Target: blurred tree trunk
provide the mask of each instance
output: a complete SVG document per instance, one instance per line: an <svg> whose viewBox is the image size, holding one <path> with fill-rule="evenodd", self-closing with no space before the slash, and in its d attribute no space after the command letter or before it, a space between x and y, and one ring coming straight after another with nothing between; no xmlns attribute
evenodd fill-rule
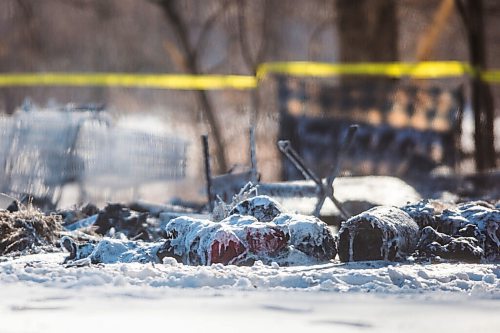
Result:
<svg viewBox="0 0 500 333"><path fill-rule="evenodd" d="M236 3L238 11L237 17L238 23L238 38L242 56L246 66L253 76L257 74L258 66L263 62L269 47L270 31L270 16L272 13L271 0L263 0L260 13L252 12L247 0L237 0ZM260 104L259 87L251 91L251 106L253 110L251 121L252 126L257 127ZM260 20L255 18L260 14Z"/></svg>
<svg viewBox="0 0 500 333"><path fill-rule="evenodd" d="M12 6L13 13L10 19L13 25L21 26L17 35L24 40L26 50L23 55L19 55L15 61L15 63L21 64L29 71L34 69L36 61L42 51L43 45L38 31L38 27L35 21L36 17L36 4L28 0L16 0L10 2L2 3L0 10L7 10L7 6ZM7 113L12 114L18 106L20 107L25 97L26 90L18 87L6 87L0 89L0 93L3 100L3 105ZM0 58L0 72L7 72L12 71L11 67L13 64L11 59L4 59ZM6 52L12 52L10 43L6 41L4 46L8 51ZM12 43L12 38L7 39Z"/></svg>
<svg viewBox="0 0 500 333"><path fill-rule="evenodd" d="M440 4L434 15L433 21L426 30L419 38L417 46L417 50L416 55L417 61L427 61L432 59L433 54L436 44L439 43L442 34L444 30L447 26L450 18L454 12L454 0L441 0Z"/></svg>
<svg viewBox="0 0 500 333"><path fill-rule="evenodd" d="M340 44L340 58L341 62L373 62L396 61L398 58L398 35L396 9L396 0L359 0L355 1L349 0L337 0L335 3L338 16L338 28Z"/></svg>
<svg viewBox="0 0 500 333"><path fill-rule="evenodd" d="M187 71L191 74L201 74L197 56L197 49L191 46L188 27L181 14L176 7L174 0L159 0L155 2L161 7L164 14L172 28L177 38L185 59L184 63ZM227 164L220 126L213 107L206 90L197 90L195 93L200 107L208 122L216 148L216 156L218 172L227 172L228 169Z"/></svg>
<svg viewBox="0 0 500 333"><path fill-rule="evenodd" d="M475 126L474 138L475 142L475 155L476 169L479 171L495 168L496 163L495 159L494 136L494 108L491 90L488 84L480 79L479 73L472 78L472 105L474 114ZM456 6L464 23L467 33L469 48L469 53L470 61L474 68L479 71L483 70L487 67L486 60L486 51L484 25L484 13L482 0L456 0Z"/></svg>

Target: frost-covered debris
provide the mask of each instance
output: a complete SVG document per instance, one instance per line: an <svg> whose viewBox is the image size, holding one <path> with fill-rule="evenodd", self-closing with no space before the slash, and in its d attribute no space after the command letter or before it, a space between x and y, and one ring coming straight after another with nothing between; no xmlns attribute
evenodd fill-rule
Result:
<svg viewBox="0 0 500 333"><path fill-rule="evenodd" d="M166 256L171 256L186 264L195 265L209 265L213 263L233 264L240 259L248 250L227 223L220 222L212 222L207 220L195 219L187 217L180 217L170 221L166 226L165 230L168 236L165 247L165 252ZM255 219L251 219L248 224L257 222Z"/></svg>
<svg viewBox="0 0 500 333"><path fill-rule="evenodd" d="M460 204L455 207L445 210L439 217L439 224L438 228L447 233L454 234L458 232L458 230L469 224L476 225L481 231L498 231L498 227L500 226L500 210L494 206L484 201L475 201L473 202L468 202ZM492 238L496 238L492 233Z"/></svg>
<svg viewBox="0 0 500 333"><path fill-rule="evenodd" d="M454 259L466 261L479 261L484 255L484 249L479 245L480 241L475 237L453 237L443 233L438 232L430 226L426 226L421 232L421 234L415 255L417 257L422 257L426 258L439 257L445 259ZM477 227L471 225L467 225L474 227L477 231Z"/></svg>
<svg viewBox="0 0 500 333"><path fill-rule="evenodd" d="M403 210L393 207L378 206L351 218L347 221L343 223L339 233L339 244L338 248L340 260L345 262L352 261L375 260L399 260L403 259L414 251L417 244L419 228L415 221Z"/></svg>
<svg viewBox="0 0 500 333"><path fill-rule="evenodd" d="M325 223L313 217L286 213L280 205L268 196L248 196L239 203L232 202L225 211L224 215L230 214L221 221L215 222L200 216L169 218L160 223L151 221L147 217L147 213L137 213L120 204L109 205L97 215L77 222L81 224L90 220L98 234L117 239L117 248L138 254L126 256L143 261L160 262L166 258L173 258L179 262L191 265L231 264L248 265L259 260L267 264L274 262L284 265L312 264L335 259L338 249L340 261L386 260L393 261L404 260L411 255L418 260L433 258L467 261L494 260L499 259L499 209L482 201L456 205L428 200L398 208L379 206L366 211L344 222L339 233L339 238L335 239ZM100 262L101 255L94 255L83 245L76 250L71 246L65 246L72 254L67 260L77 261L81 258L89 257L91 262ZM156 252L142 258L140 254L150 251L149 246L135 240L160 241L162 235L165 239L161 245L153 247ZM121 261L120 256L115 255L114 261ZM99 242L92 239L91 244Z"/></svg>
<svg viewBox="0 0 500 333"><path fill-rule="evenodd" d="M185 217L181 217L173 220L167 224L166 230L170 237L167 241L167 254L185 264L208 265L215 263L244 265L254 263L257 259L268 264L275 262L284 265L310 264L327 261L334 258L336 254L336 248L333 236L325 223L314 217L291 214L280 214L270 221L259 221L255 216L234 214L218 223L205 220L197 220ZM258 217L267 216L262 210L249 210L248 214L255 213Z"/></svg>
<svg viewBox="0 0 500 333"><path fill-rule="evenodd" d="M145 212L139 212L132 210L127 205L116 204L109 204L100 211L93 205L84 206L81 210L58 212L64 216L65 223L64 225L66 229L71 231L83 229L87 232L94 234L116 238L131 239L140 239L146 241L152 241L160 238L160 231L157 221L149 218L149 213Z"/></svg>
<svg viewBox="0 0 500 333"><path fill-rule="evenodd" d="M290 234L290 244L296 249L320 261L325 261L335 258L337 251L337 247L331 233L330 229L326 228L324 223L315 217L293 214L281 214L272 221L279 226L286 226Z"/></svg>
<svg viewBox="0 0 500 333"><path fill-rule="evenodd" d="M66 229L71 230L75 230L80 229L89 225L81 225L80 221L84 220L99 213L98 207L93 204L89 203L80 207L75 207L66 209L62 209L55 212L63 218L63 225Z"/></svg>
<svg viewBox="0 0 500 333"><path fill-rule="evenodd" d="M82 244L78 244L72 239L64 236L61 240L61 245L70 252L69 256L65 258L65 263L74 266L82 266L90 264L96 264L100 263L107 264L122 262L120 263L128 263L135 262L142 263L159 263L160 261L157 254L164 242L153 242L131 241L108 238L105 238L99 241L90 241Z"/></svg>
<svg viewBox="0 0 500 333"><path fill-rule="evenodd" d="M148 226L147 221L148 213L140 213L132 211L127 207L121 204L109 204L101 211L100 211L94 224L96 232L102 235L107 235L112 236L117 232L123 233L125 237L129 239L139 239L147 241L153 240L154 236Z"/></svg>
<svg viewBox="0 0 500 333"><path fill-rule="evenodd" d="M436 257L469 261L477 261L483 259L493 261L500 258L500 209L486 202L481 201L464 203L440 209L435 209L436 205L428 201L424 201L414 205L410 205L402 208L412 216L422 228L419 241L415 255L419 257Z"/></svg>
<svg viewBox="0 0 500 333"><path fill-rule="evenodd" d="M113 240L106 238L100 241L86 242L80 245L69 238L63 239L62 244L70 253L66 261L75 262L87 258L92 263L104 263L135 259L141 262L160 262L166 258L172 258L184 264L193 265L229 264L246 265L259 261L269 264L276 262L282 265L310 264L327 261L336 257L336 246L333 235L327 225L315 217L281 213L281 207L270 198L265 196L257 196L242 201L232 209L233 214L218 223L204 219L184 216L170 220L165 224L163 232L166 236L166 241L156 243L133 241L128 237ZM119 223L121 220L109 218L111 222ZM109 256L104 255L104 251L110 251ZM116 227L128 226L124 223ZM95 224L99 225L99 216ZM132 228L136 225L131 223Z"/></svg>
<svg viewBox="0 0 500 333"><path fill-rule="evenodd" d="M212 221L220 221L232 214L232 210L242 202L253 197L257 195L257 186L252 183L253 182L248 182L238 193L234 195L231 202L227 203L222 200L218 195L217 200L213 209L212 216Z"/></svg>
<svg viewBox="0 0 500 333"><path fill-rule="evenodd" d="M15 252L25 254L38 252L42 250L54 251L60 235L62 220L60 216L56 215L52 215L46 216L38 210L28 207L15 212L11 212L0 210L0 255L7 255Z"/></svg>
<svg viewBox="0 0 500 333"><path fill-rule="evenodd" d="M417 202L413 204L409 204L401 207L402 210L409 214L411 218L415 220L415 221L421 229L430 226L435 229L437 228L436 216L442 213L445 209L450 208L454 205L436 200L425 199Z"/></svg>
<svg viewBox="0 0 500 333"><path fill-rule="evenodd" d="M240 202L230 211L229 215L236 215L234 214L254 216L258 221L263 222L270 222L280 214L284 212L284 209L280 205L280 204L268 196L262 195L249 198Z"/></svg>

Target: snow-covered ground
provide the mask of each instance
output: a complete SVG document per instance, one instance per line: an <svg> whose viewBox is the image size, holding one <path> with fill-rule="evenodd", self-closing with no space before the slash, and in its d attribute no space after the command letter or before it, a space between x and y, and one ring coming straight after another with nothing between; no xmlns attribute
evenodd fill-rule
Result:
<svg viewBox="0 0 500 333"><path fill-rule="evenodd" d="M169 259L162 264L141 264L137 263L97 265L86 267L65 267L61 264L66 254L58 253L25 256L0 262L0 333L32 332L87 332L91 330L100 332L197 331L222 331L254 332L258 330L286 332L322 331L419 332L431 331L462 332L497 332L500 325L500 264L463 264L447 263L423 265L376 262L366 262L346 264L334 263L312 266L280 267L276 265L265 266L258 262L252 267L225 266L218 264L210 266L186 266Z"/></svg>

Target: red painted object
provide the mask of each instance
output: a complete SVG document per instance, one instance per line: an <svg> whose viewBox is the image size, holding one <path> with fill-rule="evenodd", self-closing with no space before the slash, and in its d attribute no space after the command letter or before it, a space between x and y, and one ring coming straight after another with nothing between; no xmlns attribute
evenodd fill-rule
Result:
<svg viewBox="0 0 500 333"><path fill-rule="evenodd" d="M210 260L210 264L221 263L225 265L232 263L233 260L243 254L246 250L245 246L234 235L226 234L224 232L223 238L217 237L220 239L226 239L226 241L221 241L217 239L213 242L211 246Z"/></svg>
<svg viewBox="0 0 500 333"><path fill-rule="evenodd" d="M286 233L278 228L274 227L259 228L257 227L248 227L246 230L246 240L249 247L249 251L255 254L272 255L277 253L282 250L288 245L289 237Z"/></svg>

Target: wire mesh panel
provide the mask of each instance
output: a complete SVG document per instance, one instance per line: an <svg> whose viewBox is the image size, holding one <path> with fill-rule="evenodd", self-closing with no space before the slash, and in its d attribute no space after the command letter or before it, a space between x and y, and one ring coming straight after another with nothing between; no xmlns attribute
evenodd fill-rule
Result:
<svg viewBox="0 0 500 333"><path fill-rule="evenodd" d="M0 119L0 160L3 166L0 176L2 191L9 193L27 193L35 196L52 198L56 189L70 182L77 182L82 186L122 188L138 186L145 183L160 180L178 179L185 177L186 151L187 143L183 140L167 136L155 135L142 131L124 129L111 126L105 117L98 113L83 111L74 112L66 111L37 111L21 112L12 118Z"/></svg>
<svg viewBox="0 0 500 333"><path fill-rule="evenodd" d="M5 185L7 181L7 175L6 170L7 158L11 150L11 146L12 136L14 132L14 121L10 118L4 117L0 117L0 191L6 191L7 189Z"/></svg>
<svg viewBox="0 0 500 333"><path fill-rule="evenodd" d="M9 141L10 147L6 157L5 171L7 178L5 184L10 192L19 193L27 193L39 196L51 196L55 188L76 178L77 174L71 164L75 154L71 149L74 142L79 122L87 115L77 113L73 114L56 111L46 111L42 112L20 112L12 119L13 125L13 132Z"/></svg>
<svg viewBox="0 0 500 333"><path fill-rule="evenodd" d="M91 125L87 124L81 131L77 147L78 156L82 159L85 166L83 174L83 180L86 184L113 187L130 187L157 180L179 179L185 177L186 155L186 142L180 139L137 131L111 127Z"/></svg>

